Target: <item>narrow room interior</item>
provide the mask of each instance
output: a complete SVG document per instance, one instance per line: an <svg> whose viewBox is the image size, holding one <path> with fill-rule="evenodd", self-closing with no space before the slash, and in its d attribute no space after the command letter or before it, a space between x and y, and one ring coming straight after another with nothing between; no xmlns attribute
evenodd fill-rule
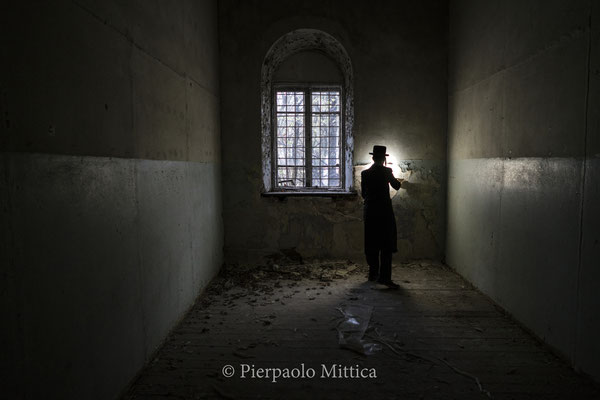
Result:
<svg viewBox="0 0 600 400"><path fill-rule="evenodd" d="M600 399L600 266L600 5L594 1L358 0L237 0L125 1L59 0L54 2L4 1L0 7L0 340L0 399L303 399L307 398L466 399Z"/></svg>

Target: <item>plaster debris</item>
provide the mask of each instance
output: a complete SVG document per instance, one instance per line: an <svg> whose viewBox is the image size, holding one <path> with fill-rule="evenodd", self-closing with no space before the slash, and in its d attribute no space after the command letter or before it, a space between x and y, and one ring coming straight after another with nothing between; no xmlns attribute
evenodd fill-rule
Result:
<svg viewBox="0 0 600 400"><path fill-rule="evenodd" d="M207 301L214 296L225 292L234 299L246 296L250 294L272 294L274 290L284 285L288 287L296 286L298 281L305 280L320 281L321 287L328 286L333 280L346 279L353 274L366 274L366 267L357 265L351 261L339 261L315 262L303 264L292 264L284 265L287 260L282 260L282 265L274 263L270 265L253 266L232 264L223 266L219 274L207 289L207 296L202 300ZM229 293L231 288L236 288L237 292ZM258 301L254 299L248 301Z"/></svg>
<svg viewBox="0 0 600 400"><path fill-rule="evenodd" d="M354 351L360 354L369 355L373 354L381 350L382 346L379 344L367 341L363 339L366 332L369 327L373 307L368 305L351 305L349 306L343 306L337 309L342 315L342 320L337 324L338 338L340 347Z"/></svg>

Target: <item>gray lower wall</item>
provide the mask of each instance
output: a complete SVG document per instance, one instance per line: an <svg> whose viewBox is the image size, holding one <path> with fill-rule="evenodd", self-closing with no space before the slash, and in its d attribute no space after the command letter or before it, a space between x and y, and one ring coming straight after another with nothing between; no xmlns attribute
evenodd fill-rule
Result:
<svg viewBox="0 0 600 400"><path fill-rule="evenodd" d="M600 333L598 286L600 282L598 244L600 215L597 206L600 202L600 158L586 160L587 183L582 197L581 182L584 165L584 159L560 158L475 159L449 161L448 227L447 254L448 263L543 340L563 354L579 369L600 380L600 370L597 364L600 351L597 338ZM582 199L585 205L582 215Z"/></svg>
<svg viewBox="0 0 600 400"><path fill-rule="evenodd" d="M141 367L219 268L221 261L222 235L219 192L220 170L214 163L204 163L4 153L0 158L3 173L0 180L2 262L7 268L0 277L2 315L1 346L9 353L1 358L3 395L7 398L114 399Z"/></svg>
<svg viewBox="0 0 600 400"><path fill-rule="evenodd" d="M573 357L577 367L590 374L600 381L600 366L598 362L600 358L600 317L600 296L598 292L600 285L600 180L600 154L596 153L593 159L586 160L585 185L582 218L582 235L577 298L578 303L577 312L577 327L576 344ZM600 88L600 79L596 78L596 87ZM596 123L596 129L600 128L600 124ZM600 91L596 91L596 97Z"/></svg>
<svg viewBox="0 0 600 400"><path fill-rule="evenodd" d="M47 399L110 399L117 398L221 266L223 242L220 149L217 7L216 0L148 1L92 0L38 2L25 0L0 4L0 238L0 347L0 398Z"/></svg>
<svg viewBox="0 0 600 400"><path fill-rule="evenodd" d="M484 159L454 160L449 163L449 187L451 191L448 201L448 260L459 272L551 345L571 352L575 337L577 297L577 263L579 251L579 239L581 197L579 190L582 161L562 158L533 158L501 159Z"/></svg>
<svg viewBox="0 0 600 400"><path fill-rule="evenodd" d="M600 240L600 113L600 52L599 7L595 1L527 1L483 2L472 0L451 1L450 14L449 62L447 262L532 331L571 361L576 368L600 380L600 344L600 319L599 274Z"/></svg>

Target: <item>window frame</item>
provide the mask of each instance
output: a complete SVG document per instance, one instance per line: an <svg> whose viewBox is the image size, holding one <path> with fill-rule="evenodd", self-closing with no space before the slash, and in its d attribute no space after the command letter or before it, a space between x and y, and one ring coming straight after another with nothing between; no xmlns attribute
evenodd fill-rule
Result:
<svg viewBox="0 0 600 400"><path fill-rule="evenodd" d="M271 166L271 193L275 194L280 193L296 193L300 194L323 193L349 193L349 189L346 185L346 145L345 114L346 100L343 85L340 83L322 83L300 82L287 83L285 82L277 82L272 85L271 100L271 159L273 160ZM312 160L312 99L311 95L313 91L326 91L331 89L339 90L340 106L340 125L339 129L340 135L339 145L340 155L339 161L340 181L340 187L315 187L311 186L297 187L286 187L277 185L277 171L278 167L277 146L277 91L291 91L304 92L305 98L305 110L304 114L305 126L305 143L311 146L305 145L305 179L307 184L312 184L312 173L313 169Z"/></svg>

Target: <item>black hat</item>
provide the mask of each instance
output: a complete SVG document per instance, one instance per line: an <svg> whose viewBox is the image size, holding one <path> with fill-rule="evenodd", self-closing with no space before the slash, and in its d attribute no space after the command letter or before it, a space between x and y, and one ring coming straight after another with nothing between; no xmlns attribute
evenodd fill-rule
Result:
<svg viewBox="0 0 600 400"><path fill-rule="evenodd" d="M373 148L372 152L368 153L375 156L389 156L389 154L386 154L386 146L376 145L374 145Z"/></svg>

